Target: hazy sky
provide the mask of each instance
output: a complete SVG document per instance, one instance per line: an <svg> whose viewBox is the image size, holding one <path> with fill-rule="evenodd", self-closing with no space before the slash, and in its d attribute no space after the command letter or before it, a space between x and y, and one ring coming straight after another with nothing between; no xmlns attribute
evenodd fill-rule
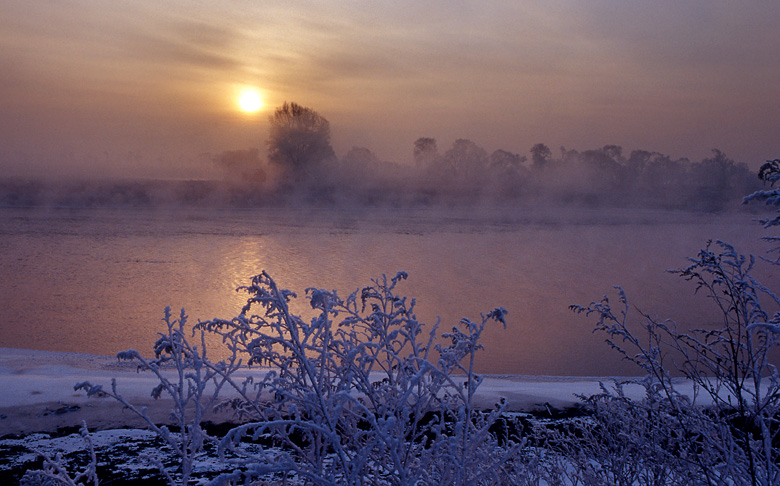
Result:
<svg viewBox="0 0 780 486"><path fill-rule="evenodd" d="M211 156L225 150L265 148L268 112L286 100L312 107L330 121L335 151L341 156L353 145L369 147L382 159L409 163L415 138L436 136L443 151L457 138L469 138L490 151L500 148L524 154L536 142L582 150L613 144L700 159L714 147L755 167L766 159L780 157L780 1L693 0L385 1L182 1L0 0L0 174L60 173L132 176L207 177ZM251 116L237 110L236 97L243 86L257 86L265 100L265 110Z"/></svg>

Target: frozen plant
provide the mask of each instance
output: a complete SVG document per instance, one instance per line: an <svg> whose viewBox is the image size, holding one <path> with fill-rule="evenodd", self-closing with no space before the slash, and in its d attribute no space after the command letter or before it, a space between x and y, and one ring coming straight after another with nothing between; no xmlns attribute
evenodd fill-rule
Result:
<svg viewBox="0 0 780 486"><path fill-rule="evenodd" d="M180 467L177 473L172 472L157 457L147 456L141 457L159 469L170 485L188 484L193 471L194 461L201 455L205 441L214 439L208 436L201 425L207 412L213 408L227 379L239 367L235 360L225 360L212 364L206 356L205 332L198 332L200 346L192 344L187 337L187 317L183 308L178 319L172 319L170 308L166 306L164 318L166 332L160 334L154 345L155 359L146 359L133 349L116 354L118 359L138 362L138 371L149 371L155 375L159 382L150 394L155 400L167 395L172 404L170 420L177 431L171 431L167 425L157 425L147 412L146 406L140 409L128 401L118 390L116 380L112 380L111 391L105 391L101 385L93 385L88 382L79 383L73 388L86 390L88 396L107 395L122 403L125 407L143 419L149 429L155 432L173 452L179 460Z"/></svg>
<svg viewBox="0 0 780 486"><path fill-rule="evenodd" d="M99 482L96 471L97 467L97 460L92 437L87 428L86 423L82 423L82 427L79 432L86 443L89 454L89 462L83 471L73 475L70 474L66 465L64 464L62 454L58 453L54 458L45 453L39 453L43 458L43 470L27 471L21 480L21 486L98 486Z"/></svg>
<svg viewBox="0 0 780 486"><path fill-rule="evenodd" d="M154 373L160 384L151 392L154 398L168 396L173 404L171 418L179 432L154 423L144 408L138 409L121 395L114 380L110 391L86 382L76 386L92 395L104 392L144 419L148 425L179 457L180 471L174 473L155 458L146 458L157 465L170 485L188 485L196 458L203 453L204 441L213 440L200 427L205 414L215 406L232 409L241 422L219 441L219 458L235 466L234 472L218 476L210 484L243 484L271 480L287 484L348 485L373 484L403 485L424 484L493 484L509 482L516 472L512 465L521 445L509 440L499 444L491 429L505 409L503 400L493 410L481 411L474 407L474 396L482 380L473 370L481 336L487 322L496 321L505 325L506 310L499 307L476 322L466 319L441 336L448 344L438 342L436 325L427 330L414 313L415 302L395 293L397 284L408 277L403 271L388 279L385 275L343 299L334 291L310 288L305 292L314 315L309 321L293 313L288 305L297 294L279 287L265 271L241 289L249 295L247 303L236 318L200 322L190 331L199 338L199 346L191 345L184 311L173 321L168 308L165 314L167 329L155 343L155 359L147 360L134 350L119 353L117 358L137 361L140 370ZM206 357L206 334L220 336L229 357L214 363ZM238 446L247 438L255 442L251 448ZM244 366L264 366L254 373Z"/></svg>
<svg viewBox="0 0 780 486"><path fill-rule="evenodd" d="M769 190L759 190L747 196L743 199L743 204L747 204L753 201L763 201L766 205L775 206L780 206L780 189L774 187L776 183L780 181L780 159L774 159L763 164L758 173L758 177L765 183L769 183L772 188ZM772 219L760 220L761 223L767 228L780 225L780 215ZM776 237L767 237L766 239L777 241Z"/></svg>
<svg viewBox="0 0 780 486"><path fill-rule="evenodd" d="M780 314L770 314L765 305L780 306L780 299L751 275L756 260L739 254L728 243L709 244L677 274L696 284L697 291L705 292L718 309L722 321L707 328L683 330L671 321L660 321L642 313L640 325L635 329L629 321L629 306L625 293L618 288L620 307L616 312L607 297L586 307L573 306L573 310L598 317L596 330L607 334L609 345L648 374L649 403L640 404L649 415L658 404L657 412L662 414L666 430L680 435L664 439L676 441L681 464L696 471L704 484L746 484L767 486L780 484L780 379L775 362L778 345ZM693 395L680 392L675 375L682 375L693 388ZM602 394L603 403L622 400L621 394ZM618 416L636 425L636 418L626 409ZM643 446L652 446L656 433L642 439ZM640 422L631 429L645 425Z"/></svg>
<svg viewBox="0 0 780 486"><path fill-rule="evenodd" d="M481 380L474 372L474 360L482 330L490 319L503 323L506 310L496 309L475 323L465 319L444 337L451 340L450 346L436 345L436 326L426 332L414 313L414 301L397 295L394 288L408 276L402 272L389 279L385 276L343 299L336 292L311 288L305 291L315 315L308 322L290 311L289 304L295 293L279 288L266 272L254 277L250 286L243 288L250 296L240 315L230 320L217 319L198 324L198 328L219 334L232 352L247 356L249 364L263 364L271 369L262 379L233 384L240 397L233 405L249 422L229 432L220 445L221 455L230 450L243 468L239 472L219 478L214 484L230 484L272 473L281 478L293 477L305 484L390 484L407 485L423 483L458 484L492 483L501 476L502 467L512 455L513 448L499 449L488 429L503 409L503 405L486 415L478 415L471 402ZM246 435L274 445L249 456L234 446Z"/></svg>
<svg viewBox="0 0 780 486"><path fill-rule="evenodd" d="M539 429L536 434L548 450L553 451L563 459L558 459L558 473L566 473L566 484L641 486L668 486L696 484L699 473L687 463L690 455L697 452L697 444L683 436L677 423L674 412L652 378L648 378L616 382L612 388L601 383L601 393L591 396L580 396L589 412L588 416L571 419L557 428ZM626 391L627 386L644 388L644 397L639 400L628 398ZM552 481L558 484L564 481Z"/></svg>

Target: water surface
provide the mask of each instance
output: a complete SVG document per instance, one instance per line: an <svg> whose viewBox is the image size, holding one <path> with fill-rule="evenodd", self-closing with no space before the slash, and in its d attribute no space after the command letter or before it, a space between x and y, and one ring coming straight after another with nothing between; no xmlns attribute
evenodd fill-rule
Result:
<svg viewBox="0 0 780 486"><path fill-rule="evenodd" d="M245 298L233 290L263 269L302 298L306 287L338 289L341 296L367 284L372 277L404 270L410 277L399 289L417 300L418 318L431 324L440 316L445 331L463 316L474 319L500 305L509 311L508 329L492 326L485 338L479 369L493 373L569 375L632 374L636 371L603 344L603 336L591 334L592 322L569 311L567 306L597 300L615 284L623 285L633 303L650 314L703 324L717 318L703 296L694 296L692 286L664 270L682 267L709 239L725 239L750 252L763 252L766 246L758 240L765 232L749 215L617 210L360 210L182 210L1 209L0 216L0 308L2 312L0 346L111 355L126 348L148 351L162 325L163 307L184 308L192 320L235 316Z"/></svg>

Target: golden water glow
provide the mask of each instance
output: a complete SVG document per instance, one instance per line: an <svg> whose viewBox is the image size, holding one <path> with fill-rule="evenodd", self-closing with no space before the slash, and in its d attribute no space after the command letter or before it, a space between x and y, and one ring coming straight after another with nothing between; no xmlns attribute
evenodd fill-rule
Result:
<svg viewBox="0 0 780 486"><path fill-rule="evenodd" d="M260 110L263 106L263 102L257 90L251 89L244 89L240 94L238 98L238 104L241 110L248 113L252 113Z"/></svg>

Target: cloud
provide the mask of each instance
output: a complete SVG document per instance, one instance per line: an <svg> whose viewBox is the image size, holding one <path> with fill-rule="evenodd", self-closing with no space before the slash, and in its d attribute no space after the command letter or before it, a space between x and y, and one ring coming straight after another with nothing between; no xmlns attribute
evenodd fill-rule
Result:
<svg viewBox="0 0 780 486"><path fill-rule="evenodd" d="M687 2L670 1L621 3L621 8L615 8L615 2L608 0L587 2L587 7L574 6L579 21L577 25L581 34L611 47L612 53L621 53L655 68L710 69L756 66L780 60L776 46L780 41L780 31L776 27L776 19L780 17L780 4L773 2L737 3L722 0L698 0Z"/></svg>
<svg viewBox="0 0 780 486"><path fill-rule="evenodd" d="M156 64L163 67L188 67L209 70L236 69L242 65L232 53L231 46L236 40L235 34L222 27L207 25L199 21L179 21L164 23L157 28L139 32L128 32L122 35L127 58L139 60L147 64Z"/></svg>

